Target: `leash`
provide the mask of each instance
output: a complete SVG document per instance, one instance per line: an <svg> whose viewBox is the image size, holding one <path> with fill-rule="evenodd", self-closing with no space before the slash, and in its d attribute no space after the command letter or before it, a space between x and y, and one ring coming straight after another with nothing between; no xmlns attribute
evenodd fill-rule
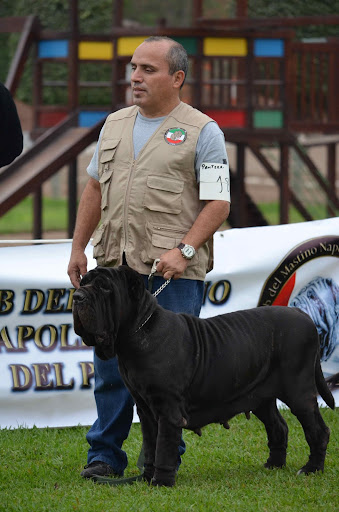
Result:
<svg viewBox="0 0 339 512"><path fill-rule="evenodd" d="M138 470L139 468L140 473L139 475L123 478L105 477L97 475L93 475L91 479L93 482L101 484L107 484L111 486L116 486L121 485L132 484L135 482L143 480L144 466L144 449L142 444L140 453L138 459L137 464Z"/></svg>
<svg viewBox="0 0 339 512"><path fill-rule="evenodd" d="M156 272L156 267L157 265L160 261L160 259L155 259L152 266L151 271L148 277L148 291L151 292L152 290L154 275ZM157 297L171 281L171 278L167 280L152 294L155 297Z"/></svg>

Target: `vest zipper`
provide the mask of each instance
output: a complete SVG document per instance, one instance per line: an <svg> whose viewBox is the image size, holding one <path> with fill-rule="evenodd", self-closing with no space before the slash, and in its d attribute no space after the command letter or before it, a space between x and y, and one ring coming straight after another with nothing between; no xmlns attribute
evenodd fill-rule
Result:
<svg viewBox="0 0 339 512"><path fill-rule="evenodd" d="M129 199L132 182L132 179L134 172L136 160L133 160L132 166L130 171L127 185L125 194L124 207L123 215L124 237L124 252L126 252L127 245L128 241L128 218L127 218L129 203Z"/></svg>

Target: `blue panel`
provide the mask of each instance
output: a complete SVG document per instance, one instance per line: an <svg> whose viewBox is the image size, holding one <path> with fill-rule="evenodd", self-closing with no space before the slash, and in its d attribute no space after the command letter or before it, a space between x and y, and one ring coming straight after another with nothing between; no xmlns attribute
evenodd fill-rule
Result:
<svg viewBox="0 0 339 512"><path fill-rule="evenodd" d="M40 41L38 44L38 58L64 58L68 57L68 40L51 40L49 41Z"/></svg>
<svg viewBox="0 0 339 512"><path fill-rule="evenodd" d="M281 39L254 39L254 55L258 57L284 57L284 41Z"/></svg>
<svg viewBox="0 0 339 512"><path fill-rule="evenodd" d="M81 127L90 127L94 125L98 122L104 119L108 116L109 112L99 111L81 111L79 114L78 121L78 125Z"/></svg>

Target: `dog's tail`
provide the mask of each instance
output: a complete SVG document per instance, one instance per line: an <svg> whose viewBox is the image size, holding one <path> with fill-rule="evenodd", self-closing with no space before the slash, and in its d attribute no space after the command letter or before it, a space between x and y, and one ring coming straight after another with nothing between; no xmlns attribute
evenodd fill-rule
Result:
<svg viewBox="0 0 339 512"><path fill-rule="evenodd" d="M335 403L334 398L326 382L321 368L319 352L318 351L315 367L315 379L318 392L325 402L331 409L335 409Z"/></svg>

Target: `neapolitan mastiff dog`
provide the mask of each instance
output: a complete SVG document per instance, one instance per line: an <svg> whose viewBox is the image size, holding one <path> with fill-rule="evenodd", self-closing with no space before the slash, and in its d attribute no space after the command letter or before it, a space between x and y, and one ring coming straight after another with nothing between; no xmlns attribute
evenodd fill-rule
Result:
<svg viewBox="0 0 339 512"><path fill-rule="evenodd" d="M73 302L74 330L88 346L95 346L96 355L105 361L117 355L121 375L136 403L142 429L145 455L144 478L155 485L174 486L178 459L178 449L183 427L200 433L200 428L211 423L221 423L227 428L229 419L240 413L252 411L265 425L268 437L269 457L265 465L268 468L285 466L288 428L276 405L277 398L289 406L302 425L310 450L309 460L299 472L307 474L323 469L329 435L329 431L320 414L317 402L317 390L329 407L334 408L334 399L325 382L320 364L318 335L315 325L307 314L295 308L267 306L201 319L185 314L175 314L160 307L154 297L145 289L142 276L125 265L115 269L100 267L90 271L83 277L80 288L74 293Z"/></svg>

